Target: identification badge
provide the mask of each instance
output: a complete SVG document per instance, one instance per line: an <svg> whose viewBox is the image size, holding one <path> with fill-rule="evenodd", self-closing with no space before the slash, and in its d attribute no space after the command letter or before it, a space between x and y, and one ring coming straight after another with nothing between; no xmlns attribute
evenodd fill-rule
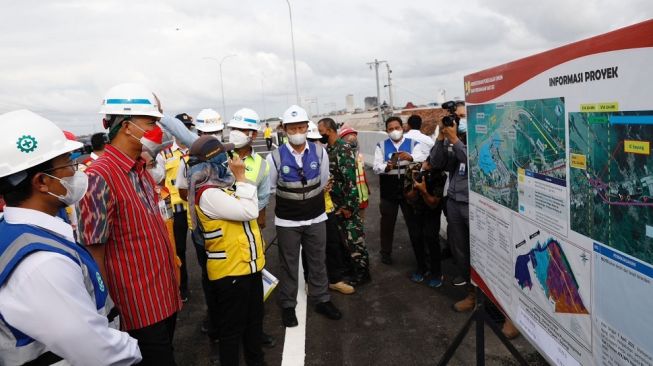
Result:
<svg viewBox="0 0 653 366"><path fill-rule="evenodd" d="M466 164L464 163L460 163L459 168L459 174L460 176L464 176L466 171Z"/></svg>
<svg viewBox="0 0 653 366"><path fill-rule="evenodd" d="M169 210L167 205L165 201L163 200L159 200L158 203L158 207L162 216L164 220L168 220L168 219L172 218L172 214L171 210Z"/></svg>

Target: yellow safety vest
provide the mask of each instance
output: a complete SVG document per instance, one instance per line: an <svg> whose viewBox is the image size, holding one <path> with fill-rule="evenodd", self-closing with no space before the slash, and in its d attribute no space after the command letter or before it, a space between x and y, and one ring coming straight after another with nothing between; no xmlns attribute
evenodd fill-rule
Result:
<svg viewBox="0 0 653 366"><path fill-rule="evenodd" d="M263 249L263 238L256 220L246 221L248 222L238 221L218 220L210 218L201 211L198 199L196 207L198 221L201 225L201 234L204 238L207 257L207 272L210 280L217 280L229 276L241 276L256 273L262 270L265 264L265 255ZM232 196L235 192L227 189L222 190ZM212 189L220 189L222 188L208 188Z"/></svg>
<svg viewBox="0 0 653 366"><path fill-rule="evenodd" d="M325 191L324 193L325 203L325 210L327 214L328 214L334 211L334 205L331 198L330 193Z"/></svg>
<svg viewBox="0 0 653 366"><path fill-rule="evenodd" d="M264 131L264 138L271 138L272 133L272 129L269 127L267 127Z"/></svg>
<svg viewBox="0 0 653 366"><path fill-rule="evenodd" d="M356 165L357 173L357 177L356 181L358 189L359 195L359 203L361 204L369 200L369 190L365 173L364 168L364 162L362 154L358 154L357 159Z"/></svg>
<svg viewBox="0 0 653 366"><path fill-rule="evenodd" d="M246 157L243 162L245 166L245 177L255 185L258 187L259 183L264 179L267 179L269 172L269 166L266 160L259 155L253 151L251 155ZM233 155L238 157L238 154L234 152Z"/></svg>
<svg viewBox="0 0 653 366"><path fill-rule="evenodd" d="M185 210L187 210L187 202L181 199L177 187L175 186L178 170L182 160L186 162L188 161L188 156L178 149L174 151L167 149L162 152L165 159L165 168L166 172L165 183L166 188L169 190L171 198L171 203L173 206L173 211L175 205L182 205Z"/></svg>

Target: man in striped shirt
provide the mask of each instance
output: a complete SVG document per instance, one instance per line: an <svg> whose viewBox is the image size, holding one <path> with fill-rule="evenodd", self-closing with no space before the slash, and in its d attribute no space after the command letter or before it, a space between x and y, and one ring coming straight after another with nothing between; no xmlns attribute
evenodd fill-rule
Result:
<svg viewBox="0 0 653 366"><path fill-rule="evenodd" d="M80 229L80 241L85 244L97 262L108 286L111 295L120 311L123 329L138 341L143 357L142 365L175 365L172 343L177 313L181 307L172 252L166 227L159 211L155 182L145 168L145 162L140 156L144 149L154 150L162 139L162 130L156 123L162 115L156 98L149 90L138 84L121 84L111 89L106 96L100 113L105 115L104 124L109 130L110 143L106 146L105 153L85 171L89 177L89 189L80 203L81 218Z"/></svg>

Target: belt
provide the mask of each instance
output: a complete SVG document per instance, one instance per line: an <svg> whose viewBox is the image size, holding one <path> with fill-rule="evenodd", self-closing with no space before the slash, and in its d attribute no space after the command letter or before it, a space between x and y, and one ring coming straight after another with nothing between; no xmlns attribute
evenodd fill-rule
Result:
<svg viewBox="0 0 653 366"><path fill-rule="evenodd" d="M173 212L176 213L185 212L186 210L186 209L183 204L174 204L173 207Z"/></svg>

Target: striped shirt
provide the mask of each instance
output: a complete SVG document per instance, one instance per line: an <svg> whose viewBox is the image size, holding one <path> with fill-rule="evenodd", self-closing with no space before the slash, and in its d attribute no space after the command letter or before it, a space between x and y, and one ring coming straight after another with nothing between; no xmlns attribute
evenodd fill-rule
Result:
<svg viewBox="0 0 653 366"><path fill-rule="evenodd" d="M80 234L80 242L88 246L105 243L105 252L106 280L111 296L120 310L123 330L139 329L166 319L181 308L181 302L176 284L175 269L167 230L158 207L158 196L154 187L154 181L144 167L145 162L141 158L134 160L111 145L107 145L105 153L88 168L86 173L89 177L89 186L86 194L79 204L81 215L79 230Z"/></svg>

